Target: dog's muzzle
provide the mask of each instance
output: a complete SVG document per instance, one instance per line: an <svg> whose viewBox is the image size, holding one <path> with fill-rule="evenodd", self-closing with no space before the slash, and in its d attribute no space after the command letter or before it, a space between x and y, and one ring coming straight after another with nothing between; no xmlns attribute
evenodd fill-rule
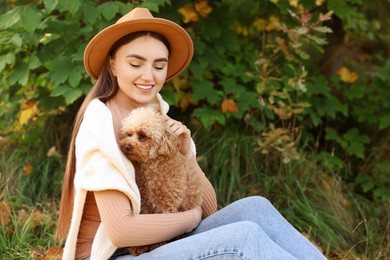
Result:
<svg viewBox="0 0 390 260"><path fill-rule="evenodd" d="M132 145L128 144L126 145L125 145L124 149L126 153L131 153L131 152L133 149Z"/></svg>

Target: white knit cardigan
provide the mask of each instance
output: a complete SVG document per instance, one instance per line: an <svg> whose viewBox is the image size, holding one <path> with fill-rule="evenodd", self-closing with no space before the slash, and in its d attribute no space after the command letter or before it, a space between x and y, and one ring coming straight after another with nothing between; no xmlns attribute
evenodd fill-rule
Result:
<svg viewBox="0 0 390 260"><path fill-rule="evenodd" d="M130 199L134 214L138 214L140 210L141 199L139 191L135 181L135 175L134 168L130 161L123 155L118 146L115 137L111 112L101 100L95 99L88 106L76 138L76 172L74 182L75 189L74 198L74 206L70 228L65 245L63 255L63 260L71 260L75 259L76 244L86 197L88 191L117 190L121 191ZM92 244L91 259L108 259L117 248L109 238L101 222ZM164 115L168 112L169 106L158 93L158 98L160 105L160 110Z"/></svg>

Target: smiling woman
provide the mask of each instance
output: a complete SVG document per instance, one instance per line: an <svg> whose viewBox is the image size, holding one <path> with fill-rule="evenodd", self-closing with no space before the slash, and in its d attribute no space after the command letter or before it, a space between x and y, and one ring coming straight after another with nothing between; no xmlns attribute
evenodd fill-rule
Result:
<svg viewBox="0 0 390 260"><path fill-rule="evenodd" d="M72 135L63 185L57 231L58 238L66 238L63 259L135 259L126 249L133 247L159 243L181 237L173 242L167 243L149 252L141 254L137 259L243 259L324 259L321 253L283 218L267 199L256 197L242 199L218 211L214 188L200 168L196 160L194 143L191 138L191 132L185 125L167 116L169 106L163 99L159 93L165 82L175 77L186 68L192 59L193 49L192 40L185 30L177 24L167 20L153 17L147 9L136 8L113 24L97 34L88 44L84 54L84 63L87 71L96 82L84 101L77 115ZM181 212L158 214L140 214L141 198L135 175L141 172L135 172L132 162L125 157L118 145L121 126L124 118L133 110L140 107L150 107L162 114L169 130L180 139L178 150L182 153L185 161L201 181L197 183L203 192L201 205ZM187 189L176 184L178 189ZM166 179L164 183L172 180Z"/></svg>
<svg viewBox="0 0 390 260"><path fill-rule="evenodd" d="M140 105L144 105L153 102L165 82L168 68L168 58L169 54L168 49L165 44L148 33L143 36L141 36L120 47L113 50L110 59L110 66L112 73L117 79L119 89L132 100Z"/></svg>

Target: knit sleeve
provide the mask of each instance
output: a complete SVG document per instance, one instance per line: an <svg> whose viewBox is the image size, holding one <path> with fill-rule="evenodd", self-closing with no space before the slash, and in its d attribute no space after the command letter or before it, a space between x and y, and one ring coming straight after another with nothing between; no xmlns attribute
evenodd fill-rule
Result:
<svg viewBox="0 0 390 260"><path fill-rule="evenodd" d="M109 237L115 246L122 247L146 245L169 240L184 233L192 231L198 225L196 210L190 210L185 212L165 214L150 214L134 215L132 212L129 199L121 192L113 190L107 190L105 191L95 191L94 193L100 216L103 225Z"/></svg>
<svg viewBox="0 0 390 260"><path fill-rule="evenodd" d="M216 194L214 189L210 182L204 174L202 178L203 183L204 191L203 203L201 207L202 209L202 214L204 218L208 217L209 216L217 211L217 205Z"/></svg>
<svg viewBox="0 0 390 260"><path fill-rule="evenodd" d="M203 203L201 207L202 209L202 213L203 217L207 217L217 211L217 203L216 194L214 188L200 167L197 161L195 155L190 161L190 162L197 171L200 176L201 176L202 180L203 189L204 189Z"/></svg>

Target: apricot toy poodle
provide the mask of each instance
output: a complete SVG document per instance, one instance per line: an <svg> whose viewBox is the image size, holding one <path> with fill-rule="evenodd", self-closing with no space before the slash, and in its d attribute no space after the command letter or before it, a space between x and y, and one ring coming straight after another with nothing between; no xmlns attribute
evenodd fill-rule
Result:
<svg viewBox="0 0 390 260"><path fill-rule="evenodd" d="M200 175L190 165L187 158L179 151L181 144L181 139L172 132L164 117L158 112L151 108L141 107L131 111L128 117L123 120L119 143L120 148L125 155L134 165L136 181L141 195L141 214L166 213L171 213L189 210L201 205L203 193ZM133 255L137 255L150 251L165 243L164 242L155 244L143 246L130 247L128 251Z"/></svg>

